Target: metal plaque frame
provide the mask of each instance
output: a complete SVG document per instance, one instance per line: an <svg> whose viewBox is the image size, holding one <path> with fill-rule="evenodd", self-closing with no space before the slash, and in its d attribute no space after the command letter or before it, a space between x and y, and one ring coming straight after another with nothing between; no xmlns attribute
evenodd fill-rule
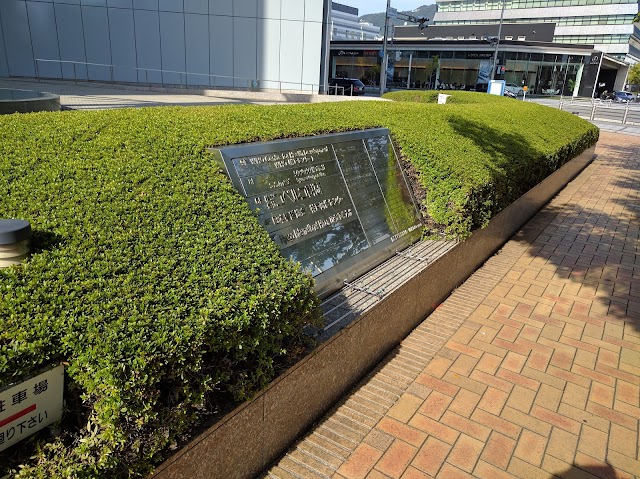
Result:
<svg viewBox="0 0 640 479"><path fill-rule="evenodd" d="M419 209L399 159L388 129L376 129L230 146L210 149L216 161L240 194L244 197L274 241L279 245L284 256L302 263L304 268L313 274L316 282L316 293L323 298L342 288L346 282L350 282L369 271L421 237L423 226ZM305 251L306 257L300 257L296 245ZM336 245L321 249L324 243L331 245L334 240Z"/></svg>

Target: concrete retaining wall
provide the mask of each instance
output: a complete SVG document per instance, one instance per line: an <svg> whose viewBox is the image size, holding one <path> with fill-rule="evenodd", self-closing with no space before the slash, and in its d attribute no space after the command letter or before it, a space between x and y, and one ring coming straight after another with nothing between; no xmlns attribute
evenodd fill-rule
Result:
<svg viewBox="0 0 640 479"><path fill-rule="evenodd" d="M495 217L485 229L480 230L384 299L375 307L341 331L277 379L253 400L240 406L194 440L159 467L153 477L161 479L177 479L254 478L284 453L292 443L343 396L393 348L417 326L459 285L463 282L490 257L570 181L593 160L595 148L591 148L564 166Z"/></svg>

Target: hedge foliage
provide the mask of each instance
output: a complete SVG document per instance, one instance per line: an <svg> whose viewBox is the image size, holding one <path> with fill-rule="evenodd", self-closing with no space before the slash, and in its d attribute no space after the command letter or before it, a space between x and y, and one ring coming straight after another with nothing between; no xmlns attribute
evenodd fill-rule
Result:
<svg viewBox="0 0 640 479"><path fill-rule="evenodd" d="M384 94L384 98L395 101L425 103L437 103L439 94L443 94L448 95L447 104L495 104L498 99L493 95L483 94L479 94L475 92L450 90L428 90L424 91L412 90L401 90L390 92Z"/></svg>
<svg viewBox="0 0 640 479"><path fill-rule="evenodd" d="M597 140L597 129L575 116L533 104L476 94L465 104L429 105L406 102L355 102L278 106L176 107L110 111L42 113L0 117L0 216L29 219L35 231L33 256L20 266L0 271L0 387L56 362L68 362L68 410L65 433L41 446L17 477L137 477L145 474L210 408L216 397L229 393L238 399L248 398L273 378L275 361L281 357L306 322L315 320L317 305L311 279L282 257L243 200L216 168L205 148L212 146L376 127L389 127L405 158L414 166L426 195L424 207L430 221L451 235L464 236L553 170Z"/></svg>

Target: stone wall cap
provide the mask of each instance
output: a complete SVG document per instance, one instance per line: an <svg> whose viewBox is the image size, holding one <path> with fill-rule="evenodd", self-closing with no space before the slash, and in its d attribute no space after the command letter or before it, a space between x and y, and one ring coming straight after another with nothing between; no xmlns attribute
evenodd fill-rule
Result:
<svg viewBox="0 0 640 479"><path fill-rule="evenodd" d="M31 238L32 232L30 223L27 221L15 219L0 219L0 245L15 244Z"/></svg>

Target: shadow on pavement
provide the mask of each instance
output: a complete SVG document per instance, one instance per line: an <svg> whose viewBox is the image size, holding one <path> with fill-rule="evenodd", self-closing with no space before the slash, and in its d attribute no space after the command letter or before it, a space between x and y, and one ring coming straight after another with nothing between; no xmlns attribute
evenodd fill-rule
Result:
<svg viewBox="0 0 640 479"><path fill-rule="evenodd" d="M559 473L554 474L556 477L564 479L585 479L594 478L609 479L621 479L624 477L617 474L615 469L611 465L603 463L602 465L583 465L575 464L568 469Z"/></svg>

